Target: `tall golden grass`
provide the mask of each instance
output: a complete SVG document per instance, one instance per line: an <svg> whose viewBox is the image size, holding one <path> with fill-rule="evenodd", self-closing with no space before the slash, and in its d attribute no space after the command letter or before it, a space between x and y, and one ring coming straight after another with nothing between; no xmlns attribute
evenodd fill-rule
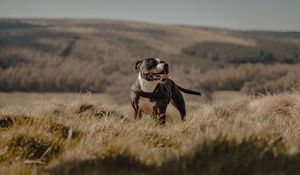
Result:
<svg viewBox="0 0 300 175"><path fill-rule="evenodd" d="M135 121L129 105L117 105L107 95L93 95L51 94L28 94L18 93L8 94L2 93L0 103L0 174L11 175L24 174L145 174L297 174L300 170L300 144L299 140L300 112L300 92L293 92L255 97L249 96L239 96L230 100L224 100L220 99L210 104L201 102L188 102L187 107L188 114L186 122L181 122L179 116L173 107L169 109L166 126L159 126L148 116L144 116L141 120Z"/></svg>

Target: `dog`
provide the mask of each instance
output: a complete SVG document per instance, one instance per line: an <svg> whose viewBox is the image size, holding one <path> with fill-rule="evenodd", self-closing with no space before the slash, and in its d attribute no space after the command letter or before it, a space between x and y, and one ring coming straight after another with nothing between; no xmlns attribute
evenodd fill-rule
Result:
<svg viewBox="0 0 300 175"><path fill-rule="evenodd" d="M169 78L169 65L164 61L160 60L160 58L148 58L136 62L135 69L139 72L137 78L131 87L131 104L134 110L134 118L139 120L142 116L142 113L148 114L152 116L159 124L165 124L166 118L166 113L167 107L169 103L173 104L180 114L183 121L185 120L186 114L185 102L181 92L197 95L201 95L201 93L183 88L179 86L173 81Z"/></svg>

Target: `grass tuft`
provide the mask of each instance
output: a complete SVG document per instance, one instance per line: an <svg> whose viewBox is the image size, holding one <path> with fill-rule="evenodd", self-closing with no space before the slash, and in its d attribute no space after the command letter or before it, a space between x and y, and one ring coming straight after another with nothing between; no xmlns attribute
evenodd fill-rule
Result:
<svg viewBox="0 0 300 175"><path fill-rule="evenodd" d="M13 137L7 144L7 150L5 154L1 155L0 159L2 163L11 163L15 161L24 160L39 160L43 162L47 162L56 156L61 152L61 148L59 144L52 141L53 142L44 140L46 139L40 138L36 138L25 135L20 135Z"/></svg>

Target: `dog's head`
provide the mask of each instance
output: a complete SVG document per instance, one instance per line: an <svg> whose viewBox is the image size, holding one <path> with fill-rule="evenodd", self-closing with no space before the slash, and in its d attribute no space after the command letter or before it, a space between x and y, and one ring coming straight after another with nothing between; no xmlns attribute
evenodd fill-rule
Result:
<svg viewBox="0 0 300 175"><path fill-rule="evenodd" d="M138 69L142 77L148 81L165 81L169 76L169 65L164 61L162 61L158 58L146 58L146 59L139 61L137 61L135 67L137 71Z"/></svg>

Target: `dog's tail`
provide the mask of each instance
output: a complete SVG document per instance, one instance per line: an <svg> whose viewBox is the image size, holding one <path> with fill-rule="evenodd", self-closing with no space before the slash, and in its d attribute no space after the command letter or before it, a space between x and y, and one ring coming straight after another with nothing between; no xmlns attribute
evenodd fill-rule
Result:
<svg viewBox="0 0 300 175"><path fill-rule="evenodd" d="M196 95L202 95L200 92L186 89L181 87L176 84L177 88L182 92L189 94Z"/></svg>

